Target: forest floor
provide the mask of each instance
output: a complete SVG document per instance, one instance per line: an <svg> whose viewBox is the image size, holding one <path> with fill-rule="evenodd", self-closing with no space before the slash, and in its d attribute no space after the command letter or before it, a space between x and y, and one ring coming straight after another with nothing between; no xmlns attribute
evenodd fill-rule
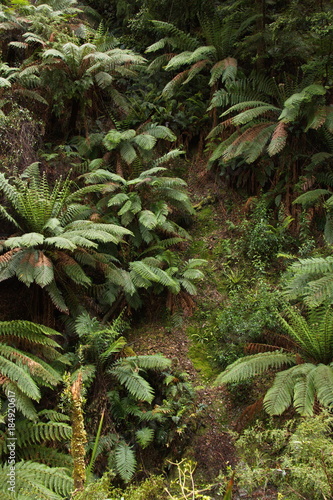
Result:
<svg viewBox="0 0 333 500"><path fill-rule="evenodd" d="M202 176L189 174L188 183L193 205L199 205L193 226L189 230L193 240L184 251L184 258L206 258L205 277L199 284L193 311L185 311L181 321L172 321L174 316L166 314L164 324L160 317L164 317L163 311L158 311L149 323L133 331L130 340L133 344L133 349L140 354L161 353L174 361L174 366L181 371L187 373L195 391L196 424L195 430L183 455L192 459L197 463L197 473L198 481L214 484L220 473L224 474L237 463L237 454L233 441L233 435L244 407L236 405L225 388L213 386L213 382L219 372L212 355L207 349L205 340L209 338L216 316L228 299L224 281L224 241L230 239L230 226L238 224L244 216L246 201L230 193L205 171ZM254 499L276 499L276 491L257 491L250 495L243 490L233 492L233 500ZM218 493L213 498L222 498Z"/></svg>

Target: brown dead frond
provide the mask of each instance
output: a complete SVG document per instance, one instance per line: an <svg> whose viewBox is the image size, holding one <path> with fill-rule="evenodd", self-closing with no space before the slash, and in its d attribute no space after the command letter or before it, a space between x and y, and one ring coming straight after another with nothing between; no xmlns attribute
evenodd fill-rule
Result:
<svg viewBox="0 0 333 500"><path fill-rule="evenodd" d="M0 256L0 263L9 263L9 262L12 258L14 254L21 250L20 248L17 248L13 249Z"/></svg>
<svg viewBox="0 0 333 500"><path fill-rule="evenodd" d="M256 196L252 196L248 198L245 204L243 209L244 213L248 213L252 211L253 210L255 206L255 202L257 201L257 197Z"/></svg>
<svg viewBox="0 0 333 500"><path fill-rule="evenodd" d="M274 131L272 137L272 141L277 139L287 137L287 124L284 122L279 122Z"/></svg>
<svg viewBox="0 0 333 500"><path fill-rule="evenodd" d="M244 427L256 417L263 407L263 403L264 397L262 397L259 399L254 403L246 407L236 422L235 428L236 432L241 432Z"/></svg>
<svg viewBox="0 0 333 500"><path fill-rule="evenodd" d="M316 182L316 178L313 176L305 178L301 186L302 191L306 192L307 191L311 189Z"/></svg>
<svg viewBox="0 0 333 500"><path fill-rule="evenodd" d="M195 302L192 296L185 291L181 291L177 296L169 292L166 299L166 306L168 310L172 313L181 310L185 316L191 316L196 306Z"/></svg>
<svg viewBox="0 0 333 500"><path fill-rule="evenodd" d="M175 84L179 84L183 82L186 78L187 77L190 70L188 69L179 73L172 79L170 83L173 82Z"/></svg>
<svg viewBox="0 0 333 500"><path fill-rule="evenodd" d="M278 350L282 350L280 346L266 344L258 343L250 343L245 346L244 350L246 354L253 354L265 352L269 352Z"/></svg>
<svg viewBox="0 0 333 500"><path fill-rule="evenodd" d="M297 351L298 347L294 340L293 340L289 337L286 335L280 334L273 332L266 332L265 337L265 338L269 339L272 343L276 344L285 350L294 352Z"/></svg>
<svg viewBox="0 0 333 500"><path fill-rule="evenodd" d="M203 60L202 60L195 63L191 66L190 71L191 71L198 68L204 68L210 61L207 59Z"/></svg>
<svg viewBox="0 0 333 500"><path fill-rule="evenodd" d="M265 123L261 123L253 126L248 129L244 132L238 137L234 140L231 146L235 147L236 146L243 142L253 142L262 130L275 123L273 122L267 122Z"/></svg>

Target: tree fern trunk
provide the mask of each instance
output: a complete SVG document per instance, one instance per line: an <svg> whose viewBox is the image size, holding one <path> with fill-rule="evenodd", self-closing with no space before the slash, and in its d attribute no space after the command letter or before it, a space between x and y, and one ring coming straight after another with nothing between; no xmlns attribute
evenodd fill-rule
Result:
<svg viewBox="0 0 333 500"><path fill-rule="evenodd" d="M119 176L124 177L122 165L121 159L119 154L117 154L116 167L116 172Z"/></svg>
<svg viewBox="0 0 333 500"><path fill-rule="evenodd" d="M49 296L40 286L33 282L31 289L32 289L31 308L31 321L40 324L53 328L55 327L54 308L51 300Z"/></svg>
<svg viewBox="0 0 333 500"><path fill-rule="evenodd" d="M68 130L66 131L68 135L76 133L77 129L77 123L81 104L79 99L74 98L72 99L71 108L71 112L68 124Z"/></svg>
<svg viewBox="0 0 333 500"><path fill-rule="evenodd" d="M83 490L86 477L85 454L85 445L87 441L86 430L85 432L84 424L81 393L82 379L81 372L77 380L71 387L72 406L71 413L72 434L71 447L71 453L73 458L74 464L73 472L74 486L75 491Z"/></svg>
<svg viewBox="0 0 333 500"><path fill-rule="evenodd" d="M256 64L257 70L263 70L265 66L265 59L266 51L265 36L266 14L266 0L256 0L256 9L259 16L256 22L256 31L261 34L257 44L257 59Z"/></svg>

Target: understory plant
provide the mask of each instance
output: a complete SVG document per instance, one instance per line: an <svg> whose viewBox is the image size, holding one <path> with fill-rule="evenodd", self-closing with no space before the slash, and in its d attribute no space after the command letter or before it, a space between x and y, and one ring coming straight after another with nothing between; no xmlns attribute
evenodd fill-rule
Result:
<svg viewBox="0 0 333 500"><path fill-rule="evenodd" d="M176 222L178 218L195 213L185 190L186 182L179 178L165 176L166 169L160 165L176 158L182 153L177 150L173 150L152 162L152 168L140 172L139 177L126 179L104 168L97 168L82 176L87 184L93 186L105 182L105 190L95 203L96 211L95 220L106 223L116 223L127 229L128 235L121 244L117 256L119 264L109 274L109 282L104 289L100 288L101 300L108 301L112 311L124 302L137 309L143 302L142 297L162 294L166 290L168 298L167 302L172 308L172 296L179 296L179 300L186 301L186 297L197 294L195 284L204 276L200 268L205 262L201 259L191 259L183 264L172 250L185 243L190 237L186 230Z"/></svg>
<svg viewBox="0 0 333 500"><path fill-rule="evenodd" d="M186 376L171 369L171 361L161 354L145 355L137 355L128 344L122 334L127 326L120 317L109 325L102 325L96 319L84 314L76 319L76 330L82 340L78 355L86 361L79 370L86 382L88 394L99 389L99 397L86 411L93 416L96 407L100 407L105 414L105 424L100 437L94 462L106 457L110 467L125 483L130 481L136 471L139 453L144 456L144 450L156 444L165 448L170 447L174 440L181 440L186 431L189 406L192 400L192 391Z"/></svg>
<svg viewBox="0 0 333 500"><path fill-rule="evenodd" d="M279 370L270 389L266 393L263 402L264 407L269 415L281 415L291 404L300 415L313 415L316 399L324 407L331 408L333 400L333 373L332 369L333 351L333 310L329 305L309 310L305 319L293 306L286 306L284 313L286 320L280 313L275 314L285 334L281 335L276 334L271 337L275 345L252 343L247 348L249 352L255 353L239 359L227 367L216 379L215 386L231 382L239 382L272 370Z"/></svg>
<svg viewBox="0 0 333 500"><path fill-rule="evenodd" d="M66 360L60 352L61 346L52 338L60 336L59 332L45 326L22 320L0 322L0 371L1 379L0 383L2 395L0 399L4 402L3 397L11 394L15 394L15 403L17 410L30 420L34 420L38 417L34 404L42 399L42 387L55 388L61 381L61 373Z"/></svg>
<svg viewBox="0 0 333 500"><path fill-rule="evenodd" d="M85 194L93 189L92 187L77 189L71 193L73 185L68 176L64 181L60 177L53 187L50 186L45 173L40 173L38 163L29 166L22 175L11 182L2 174L0 174L0 187L10 207L0 206L0 216L5 219L16 235L1 240L2 252L0 259L0 282L15 276L27 286L34 285L33 290L42 289L42 297L38 297L38 293L34 296L35 307L42 309L40 314L46 323L52 310L51 304L62 312L69 313L70 302L72 314L79 305L76 295L78 290L82 293L94 282L87 269L91 268L106 275L113 259L99 251L99 242L117 245L125 234L130 234L129 230L117 224L98 223L88 219L91 211L89 207L80 202Z"/></svg>
<svg viewBox="0 0 333 500"><path fill-rule="evenodd" d="M238 357L243 354L244 346L250 342L258 342L265 337L265 333L279 329L279 324L274 311L278 306L280 301L279 294L271 290L268 284L261 277L255 285L251 285L251 290L242 288L229 293L229 301L221 311L217 314L216 323L215 336L217 344L217 351L215 355L215 359L223 369Z"/></svg>
<svg viewBox="0 0 333 500"><path fill-rule="evenodd" d="M257 424L243 431L242 435L235 442L240 459L235 471L235 483L238 488L242 488L249 494L262 490L267 491L272 487L280 493L281 497L293 500L301 498L308 500L317 500L331 497L333 491L332 462L332 455L333 445L331 433L332 417L329 412L323 412L317 415L300 420L291 420L281 428L264 428L262 423L257 422Z"/></svg>
<svg viewBox="0 0 333 500"><path fill-rule="evenodd" d="M286 275L285 280L284 293L289 300L302 299L308 307L316 307L325 304L333 304L333 257L330 255L325 257L311 257L304 259L299 259L291 264L288 269Z"/></svg>

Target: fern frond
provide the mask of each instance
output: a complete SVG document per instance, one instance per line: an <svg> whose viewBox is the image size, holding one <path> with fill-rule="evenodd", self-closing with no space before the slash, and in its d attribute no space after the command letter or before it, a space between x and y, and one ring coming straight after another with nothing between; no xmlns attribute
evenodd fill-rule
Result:
<svg viewBox="0 0 333 500"><path fill-rule="evenodd" d="M70 440L72 431L71 426L64 422L31 422L22 421L17 423L16 430L17 445L21 447L26 447L35 444L39 444L48 441L56 441L61 442Z"/></svg>
<svg viewBox="0 0 333 500"><path fill-rule="evenodd" d="M171 367L172 361L159 353L154 355L140 355L127 357L125 360L120 363L128 363L132 366L136 366L142 369L146 369L163 371Z"/></svg>
<svg viewBox="0 0 333 500"><path fill-rule="evenodd" d="M229 57L217 62L211 69L211 77L209 83L210 86L212 86L221 78L223 83L228 82L235 80L237 72L237 60L231 57Z"/></svg>
<svg viewBox="0 0 333 500"><path fill-rule="evenodd" d="M272 386L268 391L265 396L263 403L264 407L268 414L273 415L280 415L290 406L292 402L294 386L294 382L292 376L292 370L298 369L298 366L294 367L276 374L274 382Z"/></svg>
<svg viewBox="0 0 333 500"><path fill-rule="evenodd" d="M59 500L71 494L73 487L73 481L66 469L49 467L45 465L29 461L20 461L15 464L16 478L16 485L15 491L18 499L37 498L40 500ZM9 471L9 465L2 465L0 469L0 477L5 478ZM0 481L1 485L6 486L7 492L7 486L6 479Z"/></svg>
<svg viewBox="0 0 333 500"><path fill-rule="evenodd" d="M324 189L314 189L302 194L302 195L298 196L293 202L294 204L298 203L302 204L303 207L309 206L318 200L321 196L325 195L332 194L330 190Z"/></svg>
<svg viewBox="0 0 333 500"><path fill-rule="evenodd" d="M7 378L5 380L11 380L13 384L15 384L20 391L30 398L38 402L41 396L39 388L35 382L27 371L17 364L11 361L0 355L0 375Z"/></svg>
<svg viewBox="0 0 333 500"><path fill-rule="evenodd" d="M319 401L323 406L327 408L331 408L333 404L333 375L332 366L325 365L320 363L316 368L313 373L313 381L315 388L317 392L317 396Z"/></svg>
<svg viewBox="0 0 333 500"><path fill-rule="evenodd" d="M227 367L225 371L220 374L215 380L214 385L221 385L230 382L239 382L260 374L270 369L278 369L285 365L291 365L295 363L295 355L290 354L279 351L273 352L259 353L251 356L247 356L239 359Z"/></svg>
<svg viewBox="0 0 333 500"><path fill-rule="evenodd" d="M177 88L178 87L185 81L188 75L189 71L190 70L186 70L176 75L171 81L166 84L162 91L162 95L166 98L171 98L174 94Z"/></svg>
<svg viewBox="0 0 333 500"><path fill-rule="evenodd" d="M314 389L313 385L308 383L308 376L315 367L313 364L304 364L295 366L277 374L273 384L266 394L263 402L265 410L271 415L281 415L291 404L294 398L294 405L297 411L303 415L310 415L313 413L314 393Z"/></svg>
<svg viewBox="0 0 333 500"><path fill-rule="evenodd" d="M115 461L116 469L121 478L126 482L129 482L133 476L136 468L136 460L135 455L131 447L124 442L120 442L115 450Z"/></svg>
<svg viewBox="0 0 333 500"><path fill-rule="evenodd" d="M267 150L270 156L272 156L282 151L286 144L287 137L288 135L287 130L287 126L284 122L280 122L276 127L273 133L272 137L268 146Z"/></svg>
<svg viewBox="0 0 333 500"><path fill-rule="evenodd" d="M198 74L211 62L207 59L205 60L199 61L194 64L190 67L188 71L186 80L181 83L184 85L188 83Z"/></svg>
<svg viewBox="0 0 333 500"><path fill-rule="evenodd" d="M189 34L175 27L173 24L162 21L152 20L152 23L156 31L164 33L172 38L174 46L182 50L187 50L192 51L196 49L198 45L198 41L193 37Z"/></svg>
<svg viewBox="0 0 333 500"><path fill-rule="evenodd" d="M136 431L135 435L137 441L142 448L145 448L151 444L154 438L154 429L148 427L144 427Z"/></svg>
<svg viewBox="0 0 333 500"><path fill-rule="evenodd" d="M296 410L300 415L305 416L312 416L314 411L314 406L315 400L316 390L313 379L316 368L315 365L308 364L300 365L299 370L295 373L294 400L294 406Z"/></svg>

